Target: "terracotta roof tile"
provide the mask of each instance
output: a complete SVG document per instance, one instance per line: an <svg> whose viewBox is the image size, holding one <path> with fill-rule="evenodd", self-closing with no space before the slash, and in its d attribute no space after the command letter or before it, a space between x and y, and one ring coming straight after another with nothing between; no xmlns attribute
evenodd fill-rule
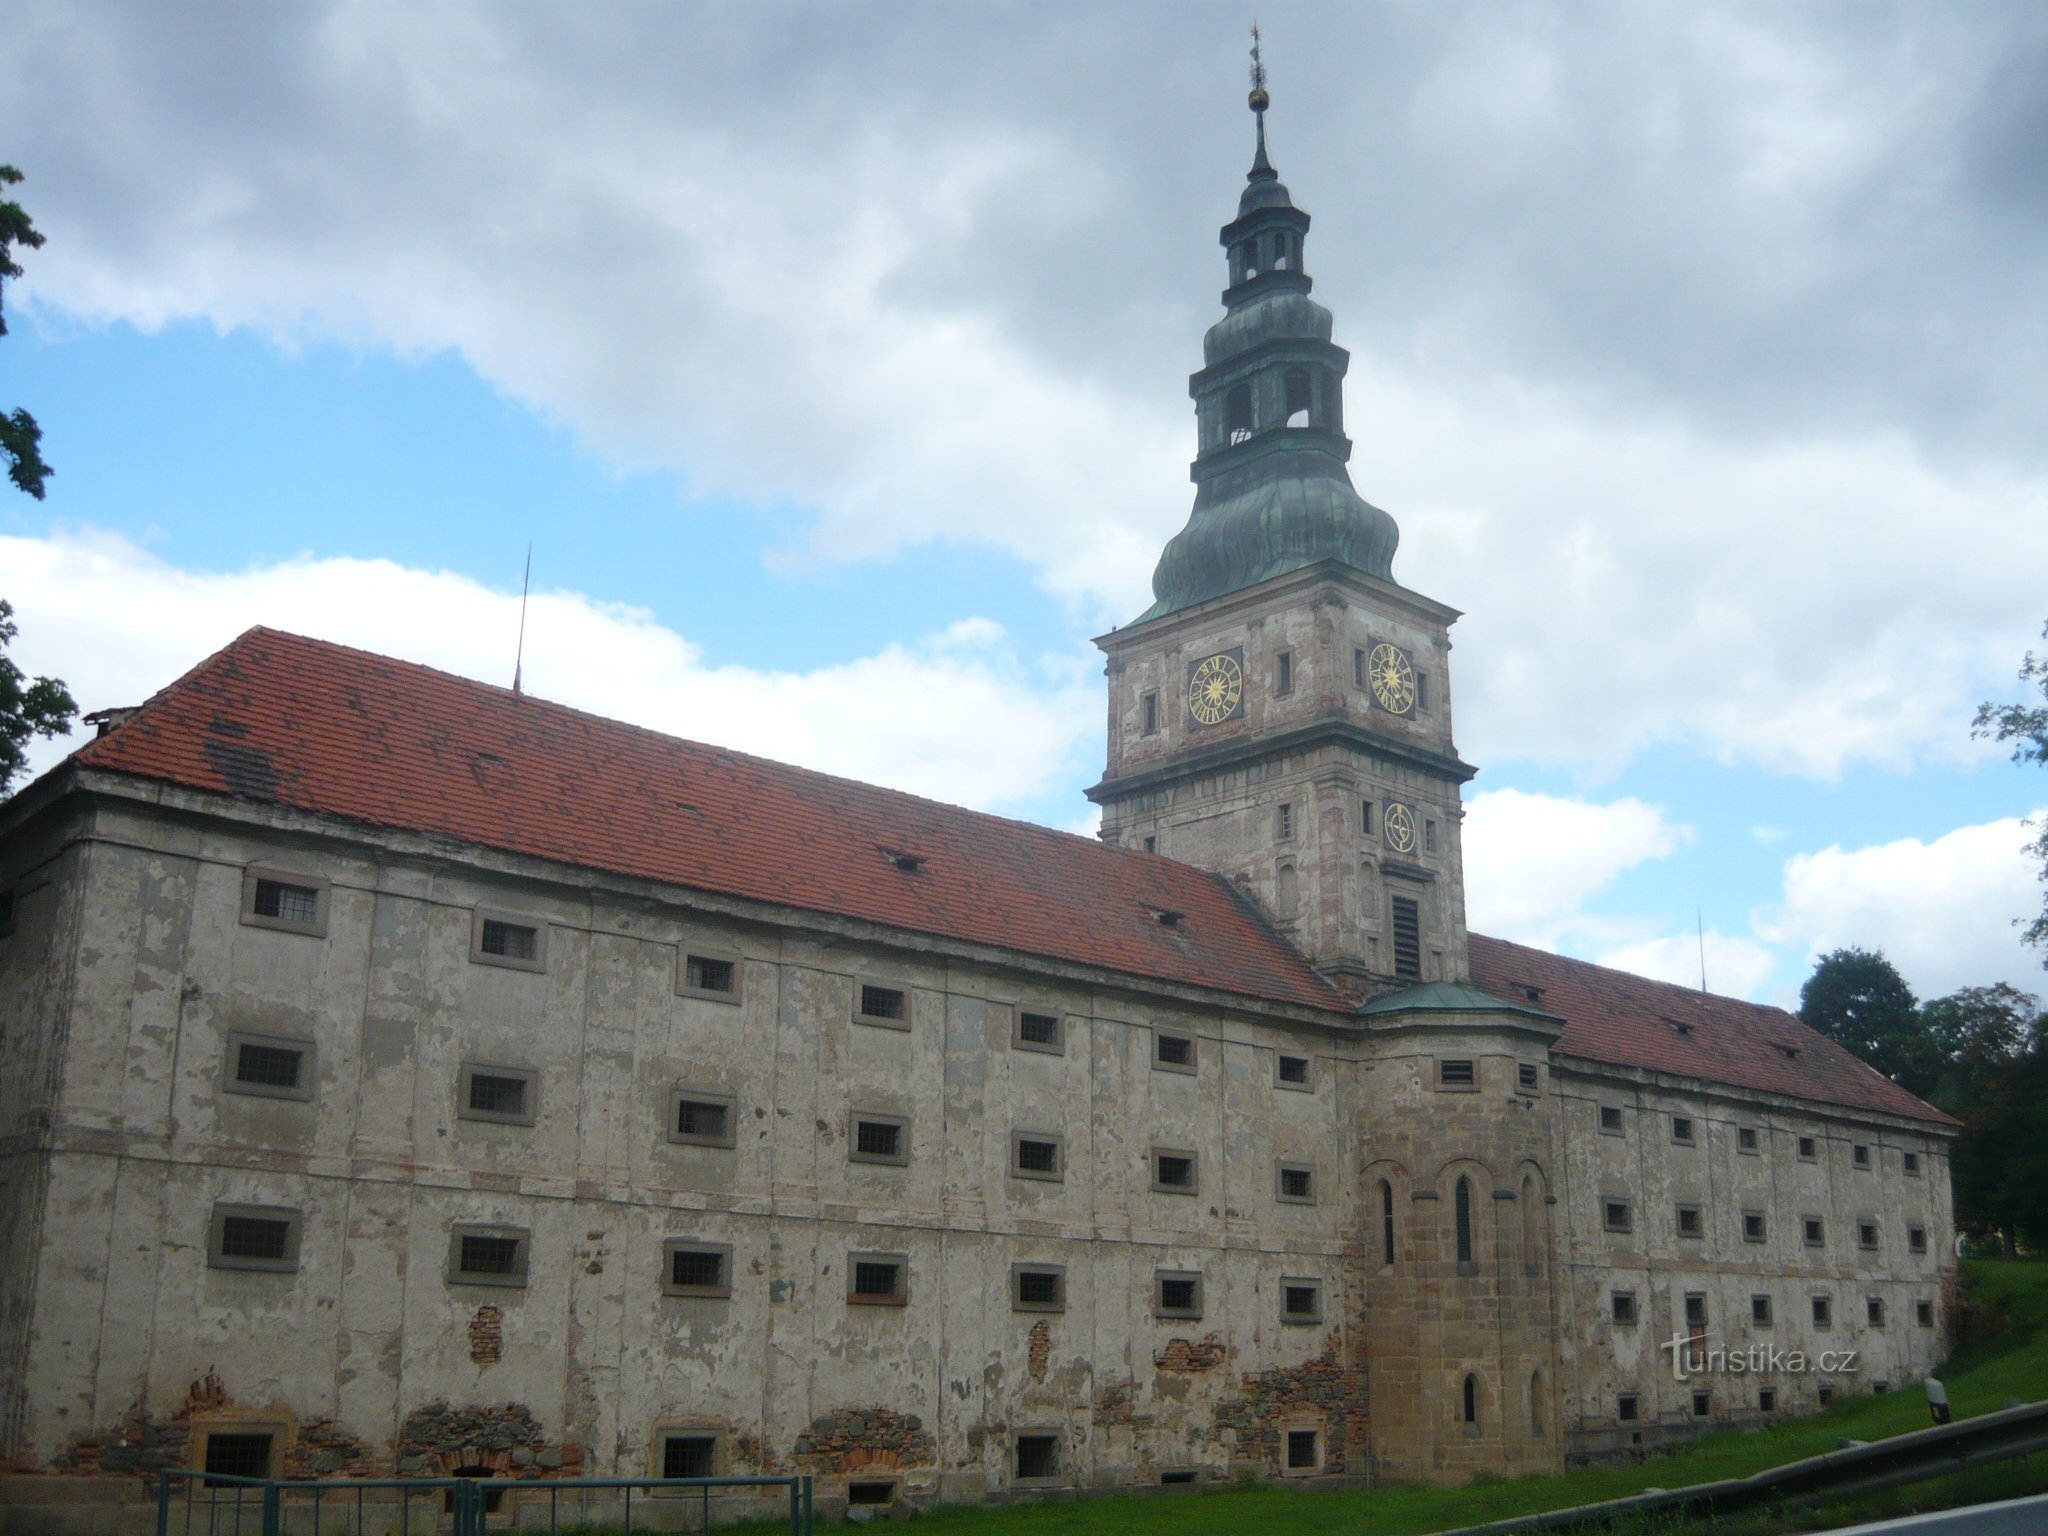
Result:
<svg viewBox="0 0 2048 1536"><path fill-rule="evenodd" d="M496 849L695 889L861 919L898 928L1288 1004L1337 1009L1343 1000L1226 880L1167 859L661 734L391 658L261 628L246 633L151 699L133 718L76 754L80 764L374 825L432 833ZM922 856L916 872L901 871L885 849ZM1160 923L1158 911L1182 913L1177 928Z"/></svg>
<svg viewBox="0 0 2048 1536"><path fill-rule="evenodd" d="M1957 1123L1781 1009L1708 994L1475 934L1470 949L1474 984L1508 1001L1527 1001L1532 987L1537 1005L1567 1022L1554 1048L1560 1054L1950 1125Z"/></svg>

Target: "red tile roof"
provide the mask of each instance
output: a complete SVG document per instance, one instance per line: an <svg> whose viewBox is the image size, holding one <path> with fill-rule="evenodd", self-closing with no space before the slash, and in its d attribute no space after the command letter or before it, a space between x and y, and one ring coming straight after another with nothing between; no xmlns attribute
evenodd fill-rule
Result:
<svg viewBox="0 0 2048 1536"><path fill-rule="evenodd" d="M464 678L337 645L260 628L249 631L151 699L135 716L77 753L80 764L373 825L432 833L504 851L1090 965L1121 973L1309 1007L1343 1008L1343 1000L1226 880L1170 860L645 730ZM884 849L922 857L916 873L901 871ZM1157 920L1159 911L1182 914L1173 929Z"/></svg>
<svg viewBox="0 0 2048 1536"><path fill-rule="evenodd" d="M1950 1125L1955 1122L1782 1009L1711 995L1477 934L1471 936L1470 955L1474 984L1503 1000L1528 1001L1529 988L1538 989L1537 1006L1567 1021L1554 1049L1564 1055Z"/></svg>

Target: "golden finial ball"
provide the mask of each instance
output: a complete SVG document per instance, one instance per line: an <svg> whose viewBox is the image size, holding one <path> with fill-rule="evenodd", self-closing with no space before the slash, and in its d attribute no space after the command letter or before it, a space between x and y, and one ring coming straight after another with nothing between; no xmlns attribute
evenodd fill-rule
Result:
<svg viewBox="0 0 2048 1536"><path fill-rule="evenodd" d="M1268 109L1270 100L1267 90L1263 87L1259 87L1252 90L1249 95L1249 107L1255 112L1262 112Z"/></svg>

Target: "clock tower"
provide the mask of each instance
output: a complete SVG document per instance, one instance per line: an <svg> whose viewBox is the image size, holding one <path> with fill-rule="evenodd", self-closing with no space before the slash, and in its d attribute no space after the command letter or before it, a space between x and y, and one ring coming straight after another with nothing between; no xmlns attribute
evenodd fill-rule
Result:
<svg viewBox="0 0 2048 1536"><path fill-rule="evenodd" d="M1229 266L1224 315L1204 337L1204 366L1190 378L1199 434L1190 522L1166 547L1152 579L1156 600L1135 622L1096 640L1109 659L1108 768L1089 794L1103 809L1102 839L1208 868L1239 882L1322 970L1364 985L1467 977L1459 788L1476 772L1453 749L1448 630L1458 611L1400 586L1391 572L1399 531L1391 515L1364 500L1351 485L1341 395L1349 354L1333 343L1331 313L1313 300L1303 254L1311 217L1296 207L1268 157L1264 121L1269 98L1261 80L1251 94L1257 148L1235 218L1220 231Z"/></svg>

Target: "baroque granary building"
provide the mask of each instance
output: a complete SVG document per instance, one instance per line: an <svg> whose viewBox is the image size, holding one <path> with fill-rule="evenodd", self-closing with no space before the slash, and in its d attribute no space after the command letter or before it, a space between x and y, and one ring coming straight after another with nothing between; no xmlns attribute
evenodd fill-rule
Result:
<svg viewBox="0 0 2048 1536"><path fill-rule="evenodd" d="M1780 1011L1663 985L1466 931L1449 607L1394 580L1395 521L1352 489L1341 404L1346 361L1303 264L1308 223L1267 161L1260 148L1224 242L1230 280L1192 385L1199 431L1194 514L1160 559L1151 609L1105 638L1110 706L1097 842L653 733L395 660L259 628L207 659L0 808L0 1490L42 1520L171 1465L301 1476L818 1474L824 1500L917 1501L1237 1478L1451 1480L1549 1469L1918 1379L1941 1358L1953 1283L1947 1119ZM1744 1357L1674 1371L1675 1335Z"/></svg>

